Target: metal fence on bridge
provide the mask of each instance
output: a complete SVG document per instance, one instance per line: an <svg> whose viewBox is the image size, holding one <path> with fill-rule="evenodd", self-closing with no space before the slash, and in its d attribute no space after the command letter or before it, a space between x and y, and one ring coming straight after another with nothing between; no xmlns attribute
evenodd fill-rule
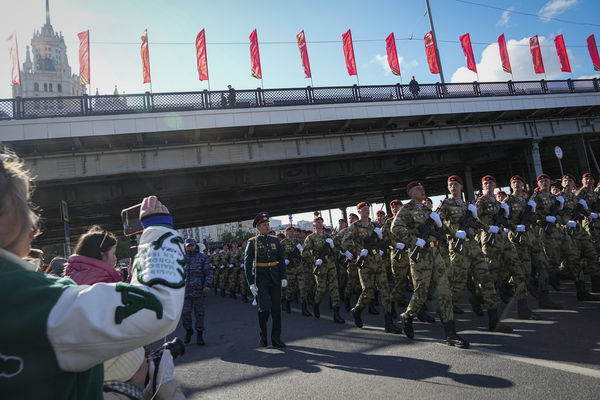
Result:
<svg viewBox="0 0 600 400"><path fill-rule="evenodd" d="M384 85L294 88L273 89L235 90L235 101L230 101L229 91L178 92L111 95L104 95L68 97L47 97L0 99L0 120L77 116L125 114L236 108L247 108L321 104L351 103L480 97L534 95L565 93L600 92L600 81L596 79L574 80L559 80L456 83L444 84L420 84L418 93L412 93L407 85Z"/></svg>

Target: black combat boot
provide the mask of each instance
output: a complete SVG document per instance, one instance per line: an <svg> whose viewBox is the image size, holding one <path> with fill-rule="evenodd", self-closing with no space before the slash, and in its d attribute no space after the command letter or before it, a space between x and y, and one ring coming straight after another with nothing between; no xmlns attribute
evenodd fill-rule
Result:
<svg viewBox="0 0 600 400"><path fill-rule="evenodd" d="M490 331L495 332L506 333L510 333L514 330L511 327L499 321L498 315L497 313L497 309L488 309L489 327Z"/></svg>
<svg viewBox="0 0 600 400"><path fill-rule="evenodd" d="M281 339L272 338L272 343L273 347L280 348L285 348L286 346L286 344L285 343L281 341Z"/></svg>
<svg viewBox="0 0 600 400"><path fill-rule="evenodd" d="M351 301L350 296L346 296L345 298L344 296L344 306L347 312L350 312L351 308Z"/></svg>
<svg viewBox="0 0 600 400"><path fill-rule="evenodd" d="M405 334L407 337L412 339L414 336L413 321L413 317L408 314L408 312L406 312L402 314L401 313L400 318L403 323L404 329Z"/></svg>
<svg viewBox="0 0 600 400"><path fill-rule="evenodd" d="M203 331L199 330L197 332L197 342L196 340L197 345L201 346L205 345L205 343L203 339Z"/></svg>
<svg viewBox="0 0 600 400"><path fill-rule="evenodd" d="M242 302L247 303L248 303L248 299L247 295L242 294L241 296Z"/></svg>
<svg viewBox="0 0 600 400"><path fill-rule="evenodd" d="M465 312L464 310L457 305L453 305L453 313L456 314L464 314Z"/></svg>
<svg viewBox="0 0 600 400"><path fill-rule="evenodd" d="M233 299L237 299L237 298L236 294L234 290L230 290L230 297Z"/></svg>
<svg viewBox="0 0 600 400"><path fill-rule="evenodd" d="M557 309L559 310L565 308L560 304L555 302L550 299L548 291L541 291L539 292L538 303L538 307L541 309Z"/></svg>
<svg viewBox="0 0 600 400"><path fill-rule="evenodd" d="M559 272L557 271L553 272L549 275L549 283L555 291L560 291L560 279Z"/></svg>
<svg viewBox="0 0 600 400"><path fill-rule="evenodd" d="M583 281L577 282L576 280L575 284L577 296L577 300L580 301L600 301L600 297L596 295L594 295L588 292L585 287L585 282Z"/></svg>
<svg viewBox="0 0 600 400"><path fill-rule="evenodd" d="M379 291L376 291L374 297L374 302L373 300L374 305L378 306L379 304L380 306L379 295ZM377 314L379 314L378 312Z"/></svg>
<svg viewBox="0 0 600 400"><path fill-rule="evenodd" d="M461 348L468 348L470 344L464 339L457 334L455 328L455 320L450 320L443 323L446 338L446 342L449 346L453 346Z"/></svg>
<svg viewBox="0 0 600 400"><path fill-rule="evenodd" d="M184 340L184 344L189 344L193 335L193 329L186 329L186 335Z"/></svg>
<svg viewBox="0 0 600 400"><path fill-rule="evenodd" d="M402 333L402 329L394 324L393 322L391 313L385 313L384 315L385 331L389 333L396 334L400 334Z"/></svg>
<svg viewBox="0 0 600 400"><path fill-rule="evenodd" d="M375 302L371 302L368 307L368 313L374 315L379 315L380 313L377 309L374 303Z"/></svg>
<svg viewBox="0 0 600 400"><path fill-rule="evenodd" d="M312 315L308 309L306 301L302 301L301 305L302 309L302 315L305 316L312 316Z"/></svg>
<svg viewBox="0 0 600 400"><path fill-rule="evenodd" d="M397 319L398 317L397 311L396 309L395 302L392 301L391 304L391 313L392 319Z"/></svg>
<svg viewBox="0 0 600 400"><path fill-rule="evenodd" d="M333 319L334 323L338 323L342 324L346 322L345 321L341 316L339 312L340 312L340 309L338 305L337 307L333 307Z"/></svg>
<svg viewBox="0 0 600 400"><path fill-rule="evenodd" d="M598 276L591 276L591 292L598 293L600 293L600 275L596 275Z"/></svg>
<svg viewBox="0 0 600 400"><path fill-rule="evenodd" d="M363 323L361 315L363 309L361 308L358 305L351 309L351 313L353 317L355 325L360 328L361 328L363 327Z"/></svg>
<svg viewBox="0 0 600 400"><path fill-rule="evenodd" d="M518 300L517 301L517 306L518 318L520 319L533 320L537 320L541 319L538 315L533 313L530 309L527 302L527 299L520 299Z"/></svg>
<svg viewBox="0 0 600 400"><path fill-rule="evenodd" d="M477 315L479 316L483 316L484 314L482 307L483 298L479 295L472 295L469 297L469 301L472 307L473 312Z"/></svg>
<svg viewBox="0 0 600 400"><path fill-rule="evenodd" d="M313 314L318 320L320 317L320 312L319 305L320 307L320 302L314 302L313 305Z"/></svg>
<svg viewBox="0 0 600 400"><path fill-rule="evenodd" d="M283 302L284 306L283 310L287 312L289 315L291 312L291 308L290 301L288 300L286 300Z"/></svg>
<svg viewBox="0 0 600 400"><path fill-rule="evenodd" d="M419 311L417 315L417 317L421 322L434 323L435 323L435 318L429 314L428 314L426 310L426 306L424 305Z"/></svg>

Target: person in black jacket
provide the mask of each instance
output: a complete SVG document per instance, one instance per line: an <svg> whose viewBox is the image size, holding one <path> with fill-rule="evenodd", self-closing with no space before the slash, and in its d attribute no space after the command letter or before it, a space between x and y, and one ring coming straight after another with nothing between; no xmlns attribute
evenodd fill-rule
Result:
<svg viewBox="0 0 600 400"><path fill-rule="evenodd" d="M182 313L182 318L183 326L186 331L184 343L189 344L193 335L192 322L192 310L195 317L195 326L197 333L197 345L204 345L203 335L204 327L204 298L209 291L213 281L213 274L209 264L209 259L204 253L200 252L196 241L192 238L185 239L185 272L186 276L185 281L185 295Z"/></svg>

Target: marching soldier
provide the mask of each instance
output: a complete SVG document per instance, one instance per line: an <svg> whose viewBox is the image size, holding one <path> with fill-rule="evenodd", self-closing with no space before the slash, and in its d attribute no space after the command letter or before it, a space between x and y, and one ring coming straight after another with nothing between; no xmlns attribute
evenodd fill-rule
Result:
<svg viewBox="0 0 600 400"><path fill-rule="evenodd" d="M404 296L407 289L410 266L408 258L408 253L406 249L405 243L396 241L394 236L391 233L391 227L394 220L397 216L403 204L400 200L395 199L390 202L390 206L393 216L386 221L387 228L390 241L389 245L390 249L390 255L389 255L392 274L394 279L394 286L391 292L392 310L393 317L396 313L395 306L397 304L405 308L408 304Z"/></svg>
<svg viewBox="0 0 600 400"><path fill-rule="evenodd" d="M584 219L583 224L584 229L587 231L591 238L597 253L600 253L600 220L598 217L598 213L600 210L600 196L594 192L594 185L595 181L593 175L590 173L584 173L582 177L582 186L576 194L579 197L584 199L587 203L589 207L589 215ZM592 292L600 293L600 279L596 276L591 276Z"/></svg>
<svg viewBox="0 0 600 400"><path fill-rule="evenodd" d="M341 239L342 244L341 246L347 259L348 259L346 272L347 280L344 292L344 303L346 311L350 312L351 308L351 299L354 294L360 293L361 289L358 274L358 269L355 263L356 259L347 246L350 243L346 240L350 232L349 228L344 233ZM349 219L349 227L359 220L358 216L354 213L350 213L348 217Z"/></svg>
<svg viewBox="0 0 600 400"><path fill-rule="evenodd" d="M458 239L454 237L448 237L449 247L450 268L449 279L452 291L452 300L453 304L457 303L462 297L468 281L472 275L481 295L481 300L488 311L489 327L490 331L508 333L512 332L512 328L505 324L500 322L497 310L495 287L479 244L475 239L480 230L481 224L477 223L477 207L472 204L466 204L462 198L463 181L458 175L452 175L447 180L448 190L450 195L443 203L439 213L442 220L450 231L465 231L467 236L463 239ZM470 299L471 303L475 302L473 294ZM477 302L473 308L481 307Z"/></svg>
<svg viewBox="0 0 600 400"><path fill-rule="evenodd" d="M241 248L239 254L239 266L237 269L238 281L239 285L239 289L242 301L243 303L248 303L248 286L246 282L246 278L244 266L244 253L247 246L247 240L243 240Z"/></svg>
<svg viewBox="0 0 600 400"><path fill-rule="evenodd" d="M426 198L424 189L420 182L412 181L407 186L407 192L411 200L399 212L392 224L392 232L398 241L404 243L411 249L410 264L411 275L413 280L414 291L406 311L401 316L406 336L410 338L414 337L413 319L426 302L430 285L435 286L438 299L440 315L445 332L447 345L467 348L470 344L456 333L455 323L453 314L452 295L445 265L438 248L438 241L441 233L448 233L454 237L465 239L467 233L463 231L454 232L448 228L444 227L438 214L425 205L422 201Z"/></svg>
<svg viewBox="0 0 600 400"><path fill-rule="evenodd" d="M267 324L270 314L273 320L271 335L271 342L274 347L282 348L286 346L281 339L281 288L287 286L286 267L280 241L274 236L268 235L269 229L269 215L265 212L261 212L254 218L253 225L258 231L257 235L248 240L244 258L246 276L248 284L253 295L257 298L260 335L260 344L264 347L268 346L267 335Z"/></svg>
<svg viewBox="0 0 600 400"><path fill-rule="evenodd" d="M229 270L228 277L228 284L230 292L230 296L232 299L236 299L236 292L238 291L239 283L238 277L239 278L238 270L239 270L238 266L241 264L242 256L241 252L238 247L238 243L234 241L231 244L231 249L229 253L228 262L229 262L228 266Z"/></svg>
<svg viewBox="0 0 600 400"><path fill-rule="evenodd" d="M286 238L281 241L281 245L285 256L286 270L288 278L288 285L286 288L286 297L282 307L287 313L291 313L291 308L290 303L294 296L298 296L301 302L302 312L302 316L311 316L307 306L306 290L305 286L304 273L302 269L302 259L300 251L302 247L299 243L295 243L294 235L295 229L290 226L286 228Z"/></svg>
<svg viewBox="0 0 600 400"><path fill-rule="evenodd" d="M332 302L333 314L333 319L334 323L343 323L345 322L339 313L340 305L338 279L334 258L337 252L335 248L334 242L330 235L324 233L322 217L318 216L313 220L314 232L307 236L302 247L302 253L306 259L312 260L313 270L316 280L317 285L313 305L313 313L316 318L320 318L320 313L319 306L322 299L328 290Z"/></svg>
<svg viewBox="0 0 600 400"><path fill-rule="evenodd" d="M355 307L351 311L356 326L361 328L363 324L361 314L363 309L373 301L375 289L379 290L381 301L385 310L384 316L385 326L385 332L398 334L403 331L393 323L391 313L391 302L387 276L383 268L379 251L383 245L383 240L382 230L369 220L370 205L366 202L361 202L356 206L361 219L351 225L344 246L358 257L356 262L362 290Z"/></svg>

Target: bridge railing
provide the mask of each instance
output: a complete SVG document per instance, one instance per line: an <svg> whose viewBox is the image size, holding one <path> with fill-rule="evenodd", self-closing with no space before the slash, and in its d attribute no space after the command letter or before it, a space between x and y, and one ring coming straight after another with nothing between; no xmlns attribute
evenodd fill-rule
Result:
<svg viewBox="0 0 600 400"><path fill-rule="evenodd" d="M540 95L566 93L600 92L600 81L596 79L569 80L451 83L443 85L439 83L419 85L419 92L411 92L409 85L364 85L273 89L235 90L235 101L230 101L230 93L226 91L179 92L134 94L57 97L47 97L0 99L0 120L99 115L126 114L234 108L247 108L323 104L421 100L500 96Z"/></svg>

